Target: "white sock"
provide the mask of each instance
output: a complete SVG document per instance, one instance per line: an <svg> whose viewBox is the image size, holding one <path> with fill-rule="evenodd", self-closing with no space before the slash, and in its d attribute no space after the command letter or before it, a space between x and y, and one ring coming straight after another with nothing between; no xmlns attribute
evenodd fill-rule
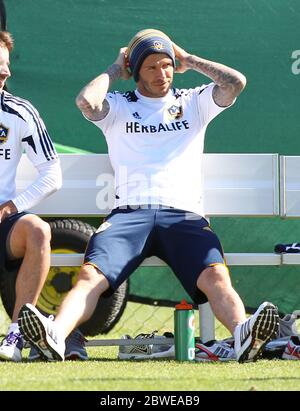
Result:
<svg viewBox="0 0 300 411"><path fill-rule="evenodd" d="M20 331L19 332L19 327L17 322L13 323L11 323L8 329L8 334L12 332L15 333L19 333Z"/></svg>

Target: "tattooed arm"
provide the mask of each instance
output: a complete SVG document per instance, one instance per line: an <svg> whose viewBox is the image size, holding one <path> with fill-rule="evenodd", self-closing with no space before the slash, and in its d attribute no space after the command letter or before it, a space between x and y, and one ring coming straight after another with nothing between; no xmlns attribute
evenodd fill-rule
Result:
<svg viewBox="0 0 300 411"><path fill-rule="evenodd" d="M204 59L187 53L173 42L173 46L176 58L179 62L179 66L175 69L177 73L183 73L188 70L191 69L195 70L205 75L213 80L215 84L213 91L213 98L216 104L220 106L229 106L244 88L246 84L246 79L244 75L236 70L222 64Z"/></svg>
<svg viewBox="0 0 300 411"><path fill-rule="evenodd" d="M93 121L98 121L104 119L107 115L110 109L109 104L105 97L109 89L114 81L120 78L127 79L131 76L126 67L126 47L120 49L119 55L115 62L103 73L94 79L83 88L76 99L76 104L78 107L87 118Z"/></svg>

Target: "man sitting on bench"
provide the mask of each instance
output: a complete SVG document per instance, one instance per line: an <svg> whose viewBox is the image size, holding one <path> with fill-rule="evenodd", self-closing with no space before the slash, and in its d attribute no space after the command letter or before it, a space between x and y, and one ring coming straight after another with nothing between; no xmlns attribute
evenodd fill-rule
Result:
<svg viewBox="0 0 300 411"><path fill-rule="evenodd" d="M1 95L0 118L0 267L2 276L12 275L10 271L18 270L16 285L16 300L12 315L12 320L7 333L0 346L0 360L21 361L24 342L19 330L17 322L18 314L21 307L28 302L36 304L41 290L48 274L50 266L50 241L51 235L49 225L37 216L25 211L37 204L61 186L61 171L58 157L44 124L37 111L28 101L13 95L4 90L6 80L10 77L9 60L9 55L13 47L13 39L9 32L0 32L0 87ZM24 149L28 157L38 171L38 177L33 183L23 191L16 195L15 173Z"/></svg>
<svg viewBox="0 0 300 411"><path fill-rule="evenodd" d="M26 303L36 304L50 268L50 241L51 235L49 225L39 217L26 211L33 207L61 187L62 180L59 160L55 149L44 124L38 113L31 103L26 100L12 95L4 90L5 81L10 77L9 60L9 54L13 47L13 38L9 32L0 32L0 89L1 95L0 118L0 268L3 282L6 277L17 271L16 292L16 298L11 321L7 334L0 345L0 360L4 360L18 362L22 360L23 339L19 331L17 320L20 308ZM16 195L16 172L23 150L38 171L38 177L32 184L20 193ZM74 330L68 338L65 354L66 358L75 359L87 359L87 355L81 335L79 330ZM29 360L40 359L39 353L32 347L29 356Z"/></svg>
<svg viewBox="0 0 300 411"><path fill-rule="evenodd" d="M276 335L278 327L278 311L272 303L264 302L251 318L247 319L242 301L232 286L220 242L204 217L201 187L201 164L206 127L213 118L232 105L246 83L245 77L237 71L224 65L189 54L175 44L161 31L150 29L137 33L126 48L122 48L115 63L86 86L77 97L77 104L84 116L102 130L106 139L111 162L114 169L116 193L115 207L90 240L85 255L85 259L76 283L63 302L55 321L48 321L32 304L26 304L20 312L19 325L24 336L31 341L47 360L64 360L64 339L77 325L87 320L92 314L100 295L109 288L116 289L140 264L145 258L154 255L165 261L171 268L195 303L210 302L213 312L225 327L234 335L236 356L239 362L255 361L266 343ZM213 83L192 89L177 89L172 87L174 73L183 73L190 69L197 71L212 79ZM107 92L115 79L129 79L131 74L137 84L137 90L125 93Z"/></svg>

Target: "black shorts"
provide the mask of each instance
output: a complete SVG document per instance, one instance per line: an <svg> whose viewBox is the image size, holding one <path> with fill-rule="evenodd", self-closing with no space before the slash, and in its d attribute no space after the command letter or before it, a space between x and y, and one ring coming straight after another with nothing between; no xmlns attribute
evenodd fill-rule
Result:
<svg viewBox="0 0 300 411"><path fill-rule="evenodd" d="M6 247L7 242L7 238L13 226L17 220L27 214L29 214L25 212L14 214L6 218L4 221L0 223L0 269L13 270L20 266L22 262L22 259L14 260L8 260L7 252Z"/></svg>
<svg viewBox="0 0 300 411"><path fill-rule="evenodd" d="M143 206L134 209L127 207L114 209L90 239L85 256L85 261L94 265L104 274L113 289L117 289L143 261L146 257L157 256L168 264L195 303L203 303L207 301L206 296L200 292L196 285L199 275L205 268L217 264L224 264L224 257L222 248L217 236L209 226L207 220L196 214L173 208L152 205L147 208Z"/></svg>

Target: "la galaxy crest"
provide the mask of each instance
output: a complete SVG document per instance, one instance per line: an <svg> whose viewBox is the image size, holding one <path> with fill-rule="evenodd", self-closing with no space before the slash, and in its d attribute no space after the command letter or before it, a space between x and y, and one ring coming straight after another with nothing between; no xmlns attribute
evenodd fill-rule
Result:
<svg viewBox="0 0 300 411"><path fill-rule="evenodd" d="M5 143L6 142L8 138L9 128L5 127L1 122L0 124L0 145Z"/></svg>
<svg viewBox="0 0 300 411"><path fill-rule="evenodd" d="M153 46L156 50L160 50L164 47L163 46L162 42L158 41L154 41Z"/></svg>
<svg viewBox="0 0 300 411"><path fill-rule="evenodd" d="M183 113L182 106L178 106L174 104L175 105L173 105L167 109L169 116L171 120L176 120L180 119L183 115Z"/></svg>

